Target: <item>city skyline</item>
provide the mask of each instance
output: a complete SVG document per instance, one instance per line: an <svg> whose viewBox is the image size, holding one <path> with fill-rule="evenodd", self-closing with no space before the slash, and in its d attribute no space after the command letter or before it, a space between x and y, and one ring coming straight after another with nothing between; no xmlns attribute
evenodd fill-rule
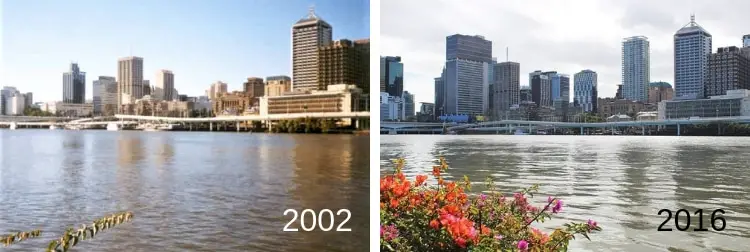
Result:
<svg viewBox="0 0 750 252"><path fill-rule="evenodd" d="M456 33L467 35L480 35L493 43L493 56L500 62L506 61L506 47L509 47L509 60L521 64L520 85L529 85L528 74L540 69L571 75L589 68L598 73L599 97L613 97L621 80L621 54L623 38L635 36L648 36L651 46L651 81L663 81L674 83L673 35L681 28L690 22L690 15L694 13L697 22L713 35L713 52L718 47L742 45L742 35L749 33L742 25L743 16L741 11L743 4L750 8L750 3L733 3L736 11L728 12L718 4L707 2L694 2L686 3L671 1L652 3L644 1L621 2L608 1L561 3L552 1L522 2L493 2L481 5L468 5L450 2L438 2L426 4L422 1L412 1L405 3L389 0L383 0L381 12L392 14L381 20L381 55L401 56L404 67L404 89L414 93L418 102L434 102L434 78L440 74L445 56L445 38ZM461 19L448 19L432 13L455 12Z"/></svg>
<svg viewBox="0 0 750 252"><path fill-rule="evenodd" d="M157 70L166 69L174 72L174 87L182 94L200 97L211 84L217 81L229 83L229 90L242 90L244 81L253 76L263 77L281 75L292 76L291 51L291 30L293 24L308 14L310 8L314 7L316 13L336 28L334 39L356 39L369 38L369 0L342 2L331 0L309 1L291 1L278 4L273 1L225 1L218 5L209 2L189 1L172 4L168 1L98 2L81 0L75 4L51 1L41 4L22 1L3 1L3 34L1 75L3 86L13 86L34 94L37 101L62 101L62 73L67 71L71 63L78 63L82 71L87 73L85 100L91 100L93 81L100 76L117 76L118 59L133 55L144 59L144 80L154 80ZM134 14L125 19L107 17L106 12L117 13L129 10ZM65 9L88 14L67 16ZM249 16L247 11L259 9L264 10ZM132 40L119 38L126 33ZM170 12L159 11L168 7Z"/></svg>

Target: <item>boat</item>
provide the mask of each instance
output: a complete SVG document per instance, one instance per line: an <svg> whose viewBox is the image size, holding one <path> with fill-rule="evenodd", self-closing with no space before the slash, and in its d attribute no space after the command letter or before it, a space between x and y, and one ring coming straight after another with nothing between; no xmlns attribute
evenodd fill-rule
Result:
<svg viewBox="0 0 750 252"><path fill-rule="evenodd" d="M107 131L120 131L121 129L121 127L116 123L108 123L107 126Z"/></svg>
<svg viewBox="0 0 750 252"><path fill-rule="evenodd" d="M56 125L52 124L53 125L50 125L49 129L52 130L58 130L59 129Z"/></svg>
<svg viewBox="0 0 750 252"><path fill-rule="evenodd" d="M16 130L17 128L17 124L15 122L11 122L9 126L9 129L12 130Z"/></svg>

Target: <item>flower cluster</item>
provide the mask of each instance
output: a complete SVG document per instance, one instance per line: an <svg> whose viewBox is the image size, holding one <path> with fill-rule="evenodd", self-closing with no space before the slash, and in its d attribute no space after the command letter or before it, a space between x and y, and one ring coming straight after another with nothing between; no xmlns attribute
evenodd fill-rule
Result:
<svg viewBox="0 0 750 252"><path fill-rule="evenodd" d="M417 175L413 181L406 178L402 171L404 160L397 160L395 173L381 177L380 188L381 250L402 251L566 251L570 240L579 234L588 238L588 234L602 229L595 222L566 224L563 228L558 228L548 234L531 226L532 222L542 222L563 211L563 201L553 197L549 197L546 205L540 208L530 204L529 200L538 189L537 185L517 193L510 198L494 190L493 182L488 180L489 193L473 195L466 194L471 190L471 184L466 176L462 182L446 181L441 174L448 169L447 162L441 157L439 165L433 167L432 174L438 184L431 186L426 184L428 177L424 175Z"/></svg>

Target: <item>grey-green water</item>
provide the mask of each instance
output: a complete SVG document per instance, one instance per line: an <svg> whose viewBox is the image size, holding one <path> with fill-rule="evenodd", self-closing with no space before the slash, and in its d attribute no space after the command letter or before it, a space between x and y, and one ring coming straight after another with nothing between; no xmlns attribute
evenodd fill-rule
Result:
<svg viewBox="0 0 750 252"><path fill-rule="evenodd" d="M369 138L349 135L277 135L240 133L61 131L23 129L14 131L0 130L0 234L37 229L45 231L43 237L31 239L0 250L21 251L41 251L50 240L57 238L66 227L87 223L112 212L131 210L135 216L133 222L119 226L76 246L76 251L357 251L368 247ZM291 217L282 215L286 209L307 209L349 209L353 215L345 226L353 232L281 232ZM336 217L336 225L344 220ZM299 227L299 220L291 227Z"/></svg>
<svg viewBox="0 0 750 252"><path fill-rule="evenodd" d="M604 228L603 232L593 235L591 243L583 238L572 242L572 251L750 251L750 142L748 138L680 137L556 136L455 136L433 135L399 135L395 136L381 136L381 174L393 171L390 160L400 157L406 158L405 173L411 176L418 174L429 174L438 156L446 157L450 165L447 175L462 178L464 174L481 185L487 176L492 176L501 190L509 192L538 183L542 186L538 201L546 201L546 194L561 197L565 203L564 210L555 221L544 223L544 227L558 226L569 221L583 221L594 219ZM674 213L679 209L686 209L691 213L704 208L704 225L710 232L693 232L698 226L698 217L692 217L689 231L676 231L674 218L664 226L675 230L658 232L657 227L666 219L666 215L656 215L660 209L670 209ZM725 209L726 229L719 232L711 230L709 214L716 209ZM683 214L679 220L683 227L687 221Z"/></svg>

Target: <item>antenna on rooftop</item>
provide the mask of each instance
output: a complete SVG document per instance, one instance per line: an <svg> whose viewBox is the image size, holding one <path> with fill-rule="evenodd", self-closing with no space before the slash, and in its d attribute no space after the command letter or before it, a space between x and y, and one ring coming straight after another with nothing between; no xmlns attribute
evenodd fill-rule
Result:
<svg viewBox="0 0 750 252"><path fill-rule="evenodd" d="M693 13L691 13L690 20L691 25L696 25L695 20L695 14Z"/></svg>
<svg viewBox="0 0 750 252"><path fill-rule="evenodd" d="M311 4L309 8L309 16L310 18L314 18L317 17L314 10L315 8L314 4Z"/></svg>
<svg viewBox="0 0 750 252"><path fill-rule="evenodd" d="M506 47L506 62L509 62L509 47Z"/></svg>

